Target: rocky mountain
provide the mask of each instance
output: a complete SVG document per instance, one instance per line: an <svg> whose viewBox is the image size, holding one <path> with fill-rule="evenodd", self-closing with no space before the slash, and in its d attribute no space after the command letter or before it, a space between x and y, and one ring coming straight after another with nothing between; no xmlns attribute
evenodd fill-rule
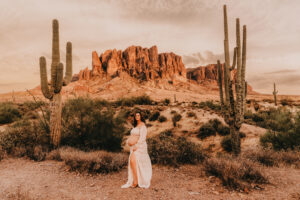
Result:
<svg viewBox="0 0 300 200"><path fill-rule="evenodd" d="M215 84L217 84L218 78L218 73L217 64L208 64L210 65L195 67L197 68L187 68L187 78L191 80L193 80L200 84L205 83L203 82L209 81ZM234 84L237 76L237 70L235 69L231 71L231 75L233 78L233 82ZM253 91L253 89L248 83L247 86L247 91ZM224 64L221 64L221 69L223 75L224 72Z"/></svg>
<svg viewBox="0 0 300 200"><path fill-rule="evenodd" d="M150 48L143 48L139 46L131 46L123 51L114 49L112 50L108 50L102 53L99 58L96 51L92 52L92 69L90 70L86 68L73 77L73 81L80 80L89 80L97 78L103 78L110 79L116 76L119 76L123 72L127 72L130 76L142 81L156 80L161 79L165 79L170 81L177 80L186 81L186 70L181 57L173 53L162 53L158 54L157 46L153 46Z"/></svg>

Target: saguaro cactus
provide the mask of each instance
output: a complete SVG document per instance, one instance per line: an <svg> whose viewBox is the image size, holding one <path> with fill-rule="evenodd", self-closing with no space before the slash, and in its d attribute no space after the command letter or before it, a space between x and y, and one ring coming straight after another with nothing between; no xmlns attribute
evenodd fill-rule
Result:
<svg viewBox="0 0 300 200"><path fill-rule="evenodd" d="M273 89L274 103L276 107L277 105L277 95L278 91L276 89L276 85L274 82L274 91Z"/></svg>
<svg viewBox="0 0 300 200"><path fill-rule="evenodd" d="M40 70L41 86L42 92L45 97L50 100L50 132L51 142L54 147L58 147L60 143L61 135L61 121L62 103L61 90L63 85L67 85L70 81L72 77L72 46L71 42L68 42L66 48L66 71L64 79L63 76L63 65L60 61L59 40L59 27L58 20L54 19L52 26L53 30L52 47L52 52L51 75L51 81L49 85L47 77L46 61L45 57L40 57Z"/></svg>
<svg viewBox="0 0 300 200"><path fill-rule="evenodd" d="M234 48L233 63L230 68L229 46L228 35L228 31L227 14L226 5L223 6L224 18L224 53L225 57L224 72L224 83L226 100L225 107L227 109L222 109L225 120L229 124L233 151L236 155L240 153L240 143L239 130L243 121L244 117L245 101L247 89L246 91L247 84L245 82L246 53L246 25L243 26L243 46L241 49L240 34L240 22L238 17L236 20L236 47ZM234 98L233 87L233 82L230 71L234 70L235 66L237 66L237 74L236 81L235 85L236 99ZM219 75L219 81L220 98L222 102L223 95L222 76ZM221 73L220 62L218 59L218 68L219 74Z"/></svg>

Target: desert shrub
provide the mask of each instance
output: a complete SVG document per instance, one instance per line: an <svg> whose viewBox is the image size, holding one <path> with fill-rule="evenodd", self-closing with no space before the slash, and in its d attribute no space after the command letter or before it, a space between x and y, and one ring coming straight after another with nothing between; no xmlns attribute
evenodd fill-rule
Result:
<svg viewBox="0 0 300 200"><path fill-rule="evenodd" d="M160 115L158 119L159 122L163 122L167 121L167 118L165 116L161 115Z"/></svg>
<svg viewBox="0 0 300 200"><path fill-rule="evenodd" d="M261 149L257 150L250 150L243 153L243 157L247 158L253 161L258 162L264 165L269 166L277 166L277 168L280 164L289 165L294 165L299 168L300 166L300 152L294 151L276 151L269 149Z"/></svg>
<svg viewBox="0 0 300 200"><path fill-rule="evenodd" d="M206 123L202 125L199 129L197 136L198 137L202 139L206 139L204 138L214 135L216 135L216 131L215 128L211 125L213 124L207 123Z"/></svg>
<svg viewBox="0 0 300 200"><path fill-rule="evenodd" d="M271 146L273 149L278 150L283 150L281 149L288 150L286 149L299 150L300 148L300 112L298 112L296 117L294 118L287 119L289 115L285 116L279 119L285 118L283 119L285 120L280 120L276 121L272 127L276 127L275 131L271 130L267 131L265 134L260 137L260 142L263 147L266 147ZM284 123L286 124L280 124L280 122Z"/></svg>
<svg viewBox="0 0 300 200"><path fill-rule="evenodd" d="M250 189L252 183L261 184L268 183L267 177L262 170L260 166L249 160L240 157L236 158L227 157L229 158L221 157L216 158L210 158L204 161L203 165L206 173L218 177L222 181L223 185L229 187L227 188L242 190Z"/></svg>
<svg viewBox="0 0 300 200"><path fill-rule="evenodd" d="M121 150L121 144L125 130L124 124L126 119L122 113L115 117L114 114L114 109L110 107L106 109L96 108L93 100L86 98L78 98L76 99L72 99L66 102L65 106L63 108L63 112L62 116L63 120L63 129L62 133L61 144L70 146L85 150L95 149L99 149L111 151L117 151Z"/></svg>
<svg viewBox="0 0 300 200"><path fill-rule="evenodd" d="M282 106L288 106L286 105L290 106L292 105L292 104L291 100L287 99L282 99L281 101L280 99L280 104L281 102Z"/></svg>
<svg viewBox="0 0 300 200"><path fill-rule="evenodd" d="M221 146L223 149L224 150L227 152L232 152L232 146L231 139L231 135L227 135L222 138L220 144L221 142ZM245 136L245 134L241 132L239 132L239 134L240 138L246 137Z"/></svg>
<svg viewBox="0 0 300 200"><path fill-rule="evenodd" d="M180 114L176 113L177 114L174 114L172 118L173 126L175 127L177 122L181 120L182 116Z"/></svg>
<svg viewBox="0 0 300 200"><path fill-rule="evenodd" d="M173 116L173 114L177 114L178 113L174 110L171 110L170 112Z"/></svg>
<svg viewBox="0 0 300 200"><path fill-rule="evenodd" d="M221 109L221 108L220 104L217 104L210 100L211 101L200 102L199 104L199 108L208 108L215 111L220 111Z"/></svg>
<svg viewBox="0 0 300 200"><path fill-rule="evenodd" d="M11 103L0 103L0 124L4 124L11 123L21 118L21 115L19 110L17 106Z"/></svg>
<svg viewBox="0 0 300 200"><path fill-rule="evenodd" d="M148 148L150 157L153 164L159 164L173 166L177 167L182 164L196 164L200 162L205 158L205 154L203 153L200 145L193 143L189 141L184 137L174 137L171 130L167 130L154 137L147 139Z"/></svg>
<svg viewBox="0 0 300 200"><path fill-rule="evenodd" d="M140 96L124 98L120 98L114 102L116 105L121 106L126 106L143 105L151 105L153 101L150 97L151 96L146 95L142 95Z"/></svg>
<svg viewBox="0 0 300 200"><path fill-rule="evenodd" d="M5 155L5 151L3 150L1 144L0 146L0 162L3 158L4 160ZM0 134L1 134L1 133L0 132Z"/></svg>
<svg viewBox="0 0 300 200"><path fill-rule="evenodd" d="M156 121L160 115L160 112L159 111L155 111L150 115L149 120L150 121Z"/></svg>
<svg viewBox="0 0 300 200"><path fill-rule="evenodd" d="M223 149L224 150L227 152L232 152L232 151L231 136L230 135L224 136L221 141L221 146Z"/></svg>
<svg viewBox="0 0 300 200"><path fill-rule="evenodd" d="M265 134L260 137L260 144L264 147L271 147L276 150L280 150L284 149L285 150L290 149L294 150L295 149L299 149L300 147L300 132L288 131L290 132L283 132L267 131Z"/></svg>
<svg viewBox="0 0 300 200"><path fill-rule="evenodd" d="M45 154L48 150L50 145L49 133L47 133L40 123L35 121L21 120L11 126L4 132L0 136L0 145L4 151L13 156L20 157L26 156L34 160L39 161L45 159Z"/></svg>
<svg viewBox="0 0 300 200"><path fill-rule="evenodd" d="M46 104L46 102L42 101L26 101L21 105L19 106L23 108L25 112L28 111L32 111L37 109L41 107L41 106L45 106Z"/></svg>
<svg viewBox="0 0 300 200"><path fill-rule="evenodd" d="M196 113L192 111L191 111L187 113L187 117L195 117L196 115Z"/></svg>
<svg viewBox="0 0 300 200"><path fill-rule="evenodd" d="M165 98L163 101L163 102L165 105L169 105L170 103L170 99L169 98Z"/></svg>
<svg viewBox="0 0 300 200"><path fill-rule="evenodd" d="M49 156L48 159L55 159L64 161L71 171L85 172L90 173L108 173L116 171L119 171L125 167L128 163L128 155L124 153L115 153L104 151L96 151L86 152L76 149L69 147L63 147L58 150L55 150L54 156L52 157Z"/></svg>
<svg viewBox="0 0 300 200"><path fill-rule="evenodd" d="M230 128L227 126L225 126L221 124L221 125L218 126L217 131L219 135L224 136L231 134L230 133Z"/></svg>

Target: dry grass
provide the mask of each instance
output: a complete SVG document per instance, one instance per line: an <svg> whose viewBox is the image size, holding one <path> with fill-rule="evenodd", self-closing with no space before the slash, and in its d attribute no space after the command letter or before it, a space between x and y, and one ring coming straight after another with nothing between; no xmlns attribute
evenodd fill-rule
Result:
<svg viewBox="0 0 300 200"><path fill-rule="evenodd" d="M119 171L125 167L128 163L128 155L123 153L114 153L103 151L98 151L86 152L82 151L69 147L63 147L57 150L54 150L47 155L47 159L57 160L60 161L64 161L71 171L85 172L92 173L107 173L115 171Z"/></svg>
<svg viewBox="0 0 300 200"><path fill-rule="evenodd" d="M300 168L300 152L298 151L276 151L269 149L259 149L257 150L253 150L245 152L244 152L242 156L256 162L258 162L264 165L269 166L274 166L279 167L280 165L291 166L295 166L296 168Z"/></svg>
<svg viewBox="0 0 300 200"><path fill-rule="evenodd" d="M262 169L262 167L250 160L245 159L240 157L236 158L230 157L224 158L226 157L216 157L214 158L210 158L206 160L203 164L204 170L207 174L212 175L218 177L222 181L223 185L231 189L243 190L246 191L252 188L251 184L261 184L268 183L268 180Z"/></svg>
<svg viewBox="0 0 300 200"><path fill-rule="evenodd" d="M34 198L30 195L28 191L23 191L19 185L17 188L12 191L7 192L7 195L6 193L7 200L33 200L37 198Z"/></svg>

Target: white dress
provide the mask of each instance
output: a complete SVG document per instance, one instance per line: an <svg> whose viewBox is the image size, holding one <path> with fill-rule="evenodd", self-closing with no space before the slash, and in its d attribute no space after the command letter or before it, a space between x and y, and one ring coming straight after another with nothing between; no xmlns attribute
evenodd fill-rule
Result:
<svg viewBox="0 0 300 200"><path fill-rule="evenodd" d="M147 133L147 129L145 125L140 126L142 127L136 127L131 130L130 134L140 135L137 143L134 145L130 147L130 153L128 161L128 179L127 183L121 186L121 188L126 188L130 187L133 183L133 175L132 170L130 164L130 158L133 152L134 154L135 152L136 162L137 174L138 182L138 186L144 188L149 188L152 176L152 167L150 158L148 152L146 140ZM138 148L134 151L132 150L135 145Z"/></svg>

